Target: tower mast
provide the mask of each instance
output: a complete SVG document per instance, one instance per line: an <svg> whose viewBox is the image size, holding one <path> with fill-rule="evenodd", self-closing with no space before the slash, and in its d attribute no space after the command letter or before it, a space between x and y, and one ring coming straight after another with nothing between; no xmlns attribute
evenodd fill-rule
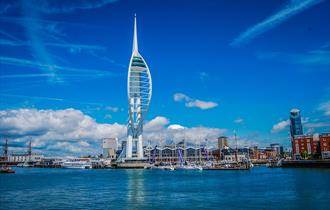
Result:
<svg viewBox="0 0 330 210"><path fill-rule="evenodd" d="M137 25L136 18L136 14L134 14L134 28L133 43L133 50L132 48L133 53L136 52L138 52L138 46L137 31Z"/></svg>

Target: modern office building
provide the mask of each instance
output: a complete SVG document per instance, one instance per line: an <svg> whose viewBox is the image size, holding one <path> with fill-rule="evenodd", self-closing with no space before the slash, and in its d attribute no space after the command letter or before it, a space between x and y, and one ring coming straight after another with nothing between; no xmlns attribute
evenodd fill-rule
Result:
<svg viewBox="0 0 330 210"><path fill-rule="evenodd" d="M296 109L292 109L290 112L290 131L291 137L295 136L296 135L303 135L303 129L301 120L300 111L301 110Z"/></svg>
<svg viewBox="0 0 330 210"><path fill-rule="evenodd" d="M144 59L141 55L138 50L137 30L136 15L134 18L134 26L133 47L132 54L129 65L128 72L128 113L129 115L127 129L127 137L125 153L125 157L121 157L125 160L140 160L144 159L143 148L143 125L149 106L151 98L152 92L152 81L150 71L147 64Z"/></svg>
<svg viewBox="0 0 330 210"><path fill-rule="evenodd" d="M270 144L271 149L276 152L276 156L281 155L279 154L283 154L284 150L283 151L283 146L281 146L281 145L277 143L272 143L274 144Z"/></svg>

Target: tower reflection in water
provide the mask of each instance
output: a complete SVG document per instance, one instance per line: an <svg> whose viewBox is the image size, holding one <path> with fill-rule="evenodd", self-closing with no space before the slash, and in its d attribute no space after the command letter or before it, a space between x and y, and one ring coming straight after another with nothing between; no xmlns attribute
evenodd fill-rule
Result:
<svg viewBox="0 0 330 210"><path fill-rule="evenodd" d="M145 183L144 170L143 170L138 169L134 170L130 169L132 170L124 170L126 171L127 179L127 204L128 209L136 209L140 207L143 207L145 201L144 196L145 198Z"/></svg>

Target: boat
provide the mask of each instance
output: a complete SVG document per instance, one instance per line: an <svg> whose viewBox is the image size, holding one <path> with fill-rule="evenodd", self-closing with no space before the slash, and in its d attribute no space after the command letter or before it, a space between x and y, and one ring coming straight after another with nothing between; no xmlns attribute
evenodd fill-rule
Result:
<svg viewBox="0 0 330 210"><path fill-rule="evenodd" d="M157 167L157 168L165 170L171 170L172 171L176 169L173 165L164 165L166 166L161 166Z"/></svg>
<svg viewBox="0 0 330 210"><path fill-rule="evenodd" d="M177 150L179 155L180 165L175 168L175 169L180 170L203 170L203 168L202 167L195 164L190 164L189 162L185 161L183 156L182 153L181 149L178 148Z"/></svg>
<svg viewBox="0 0 330 210"><path fill-rule="evenodd" d="M203 170L203 167L202 166L193 164L192 167L196 170L201 170L199 171Z"/></svg>
<svg viewBox="0 0 330 210"><path fill-rule="evenodd" d="M200 166L193 164L190 164L186 165L181 165L176 167L177 170L202 170L204 169Z"/></svg>
<svg viewBox="0 0 330 210"><path fill-rule="evenodd" d="M62 167L64 168L77 169L90 169L92 168L92 164L88 161L78 160L67 160L62 163Z"/></svg>
<svg viewBox="0 0 330 210"><path fill-rule="evenodd" d="M4 166L0 168L0 173L15 173L15 170L11 169L10 167Z"/></svg>
<svg viewBox="0 0 330 210"><path fill-rule="evenodd" d="M174 166L172 165L168 165L170 166L166 166L162 169L167 170L171 170L171 171L175 170Z"/></svg>
<svg viewBox="0 0 330 210"><path fill-rule="evenodd" d="M17 167L23 167L24 165L24 163L19 163L18 162Z"/></svg>
<svg viewBox="0 0 330 210"><path fill-rule="evenodd" d="M250 165L248 164L229 163L224 163L226 164L216 164L212 166L208 166L203 168L205 170L248 170L250 169Z"/></svg>
<svg viewBox="0 0 330 210"><path fill-rule="evenodd" d="M33 167L33 162L29 161L25 161L22 166L23 167L30 168L28 167Z"/></svg>

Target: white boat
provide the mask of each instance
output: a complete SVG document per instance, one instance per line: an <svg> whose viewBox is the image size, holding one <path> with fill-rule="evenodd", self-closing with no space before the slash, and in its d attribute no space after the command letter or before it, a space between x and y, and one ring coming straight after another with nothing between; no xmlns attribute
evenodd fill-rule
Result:
<svg viewBox="0 0 330 210"><path fill-rule="evenodd" d="M62 163L62 167L64 168L79 169L90 169L92 168L92 164L88 161L76 160L67 160Z"/></svg>
<svg viewBox="0 0 330 210"><path fill-rule="evenodd" d="M200 166L193 164L191 165L181 165L175 168L178 170L202 170L204 169Z"/></svg>
<svg viewBox="0 0 330 210"><path fill-rule="evenodd" d="M194 167L193 165L194 169L202 171L200 170L203 170L203 167L199 165L194 165Z"/></svg>
<svg viewBox="0 0 330 210"><path fill-rule="evenodd" d="M165 165L167 166L163 166L157 167L157 168L165 170L171 170L171 171L175 170L175 167L172 165Z"/></svg>
<svg viewBox="0 0 330 210"><path fill-rule="evenodd" d="M24 165L24 163L19 163L18 162L17 167L23 167Z"/></svg>

